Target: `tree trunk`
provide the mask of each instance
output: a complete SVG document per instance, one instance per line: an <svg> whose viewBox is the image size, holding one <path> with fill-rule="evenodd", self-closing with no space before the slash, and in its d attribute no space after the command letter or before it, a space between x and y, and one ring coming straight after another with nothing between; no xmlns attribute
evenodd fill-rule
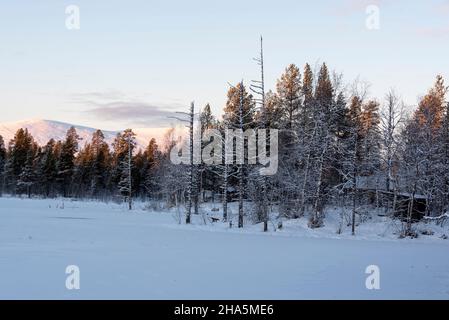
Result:
<svg viewBox="0 0 449 320"><path fill-rule="evenodd" d="M225 170L224 174L223 193L223 197L222 201L223 205L223 220L225 223L228 219L228 203L227 198L228 180L228 165L225 164L224 170Z"/></svg>
<svg viewBox="0 0 449 320"><path fill-rule="evenodd" d="M132 157L131 142L131 138L129 135L128 140L128 173L129 185L128 204L129 210L132 210Z"/></svg>
<svg viewBox="0 0 449 320"><path fill-rule="evenodd" d="M239 198L238 207L239 205L238 222L238 228L243 228L243 214L244 216L243 207L243 166L241 163L238 167L239 186L238 188ZM240 94L239 115L239 122L240 128L243 132L244 127L243 124L243 80L240 85Z"/></svg>
<svg viewBox="0 0 449 320"><path fill-rule="evenodd" d="M190 167L189 174L188 198L188 202L186 218L186 224L190 224L191 222L192 200L192 194L194 186L193 171L193 136L194 114L194 104L193 102L191 103L190 114L189 134L190 136L189 140L190 144L190 153L189 155L190 159L189 163Z"/></svg>
<svg viewBox="0 0 449 320"><path fill-rule="evenodd" d="M307 185L308 179L308 174L310 163L310 150L307 156L306 165L304 174L304 178L303 185L301 193L301 200L300 215L301 217L304 216L305 212L306 192Z"/></svg>
<svg viewBox="0 0 449 320"><path fill-rule="evenodd" d="M243 166L241 165L240 164L238 168L239 172L239 183L238 187L239 191L238 208L239 213L238 214L238 228L243 228L243 215L244 217L243 207Z"/></svg>
<svg viewBox="0 0 449 320"><path fill-rule="evenodd" d="M322 201L321 197L322 185L323 176L324 164L324 158L327 151L328 142L328 138L326 136L326 138L322 153L320 157L319 168L319 175L317 183L315 198L314 209L314 216L312 220L312 228L321 226L321 219Z"/></svg>

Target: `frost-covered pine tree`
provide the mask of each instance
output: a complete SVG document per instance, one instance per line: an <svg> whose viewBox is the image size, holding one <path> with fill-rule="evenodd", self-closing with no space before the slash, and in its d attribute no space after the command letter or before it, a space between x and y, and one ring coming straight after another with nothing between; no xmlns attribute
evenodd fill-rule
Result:
<svg viewBox="0 0 449 320"><path fill-rule="evenodd" d="M22 171L27 161L28 154L32 147L33 143L33 137L29 133L27 129L18 129L14 137L10 142L8 146L7 157L4 174L5 176L5 183L7 190L13 194L17 193L16 192L17 182Z"/></svg>
<svg viewBox="0 0 449 320"><path fill-rule="evenodd" d="M153 137L149 143L143 154L144 162L142 167L141 178L142 187L148 195L150 199L156 195L158 182L157 179L158 179L157 172L160 168L162 159L162 155L157 143Z"/></svg>
<svg viewBox="0 0 449 320"><path fill-rule="evenodd" d="M6 161L6 150L3 138L0 134L0 195L1 197L3 193L4 183L4 173Z"/></svg>
<svg viewBox="0 0 449 320"><path fill-rule="evenodd" d="M313 149L313 145L317 132L317 122L312 121L313 113L313 108L315 104L314 91L314 86L313 82L314 76L310 66L307 62L304 69L303 84L302 82L301 94L303 98L302 107L300 117L300 124L297 129L297 135L299 139L297 153L300 160L300 166L301 170L298 170L299 178L297 179L299 183L299 201L298 216L305 216L306 207L312 198L311 189L312 173Z"/></svg>
<svg viewBox="0 0 449 320"><path fill-rule="evenodd" d="M118 186L120 194L123 198L128 204L128 209L132 211L132 205L133 183L132 179L133 161L133 152L136 146L135 133L130 129L126 129L120 137L120 139L118 142L121 147L121 155L119 163L120 181L119 179Z"/></svg>
<svg viewBox="0 0 449 320"><path fill-rule="evenodd" d="M75 167L75 160L76 154L78 150L78 142L80 139L74 127L71 127L67 132L66 137L62 145L57 164L57 180L59 184L59 191L63 197L67 197L70 195L72 183L72 179Z"/></svg>
<svg viewBox="0 0 449 320"><path fill-rule="evenodd" d="M39 155L36 166L38 190L43 196L48 197L54 193L55 186L57 173L57 158L58 158L56 145L58 144L52 139L42 148L42 149Z"/></svg>
<svg viewBox="0 0 449 320"><path fill-rule="evenodd" d="M255 106L254 100L252 95L248 93L242 81L228 90L228 98L224 112L225 112L223 122L224 127L229 130L235 130L243 132L248 129L254 128ZM247 158L243 157L245 164L228 164L227 169L227 185L236 187L238 195L238 227L243 228L245 213L243 203L245 196L245 188L248 172ZM243 152L236 144L236 148L233 148L233 152L224 157L228 159L238 159L237 155ZM223 192L227 192L226 188Z"/></svg>
<svg viewBox="0 0 449 320"><path fill-rule="evenodd" d="M19 176L17 182L17 189L19 193L25 193L29 199L31 196L32 188L36 182L35 167L35 155L36 153L33 145L28 152L26 161L22 171Z"/></svg>
<svg viewBox="0 0 449 320"><path fill-rule="evenodd" d="M301 173L298 169L298 164L303 158L304 152L299 150L305 144L300 144L299 141L304 142L304 127L299 123L302 112L302 88L300 71L296 65L290 64L277 82L276 89L277 87L276 96L272 98L272 103L277 104L276 109L279 115L276 126L281 130L279 140L279 160L280 164L276 178L279 187L278 196L283 199L280 204L281 215L286 218L296 218L301 215L299 207L298 200L300 193L301 177Z"/></svg>
<svg viewBox="0 0 449 320"><path fill-rule="evenodd" d="M103 132L98 129L92 136L91 146L92 158L90 170L90 183L89 187L91 196L97 197L105 193L108 182L108 178L110 171L110 163L111 161L109 147L105 140Z"/></svg>
<svg viewBox="0 0 449 320"><path fill-rule="evenodd" d="M310 219L309 225L312 229L323 225L324 213L324 208L327 200L328 184L327 184L329 176L327 174L329 168L332 144L332 114L334 102L334 89L332 85L329 72L327 66L323 62L318 75L314 99L315 103L315 107L313 111L313 120L315 123L315 133L312 145L314 156L313 162L314 162L313 168L315 176L314 179L312 213Z"/></svg>
<svg viewBox="0 0 449 320"><path fill-rule="evenodd" d="M376 100L371 100L366 103L363 106L362 112L360 116L361 126L361 144L363 157L360 170L361 170L360 174L364 176L372 176L377 172L380 167L380 127L379 104Z"/></svg>
<svg viewBox="0 0 449 320"><path fill-rule="evenodd" d="M206 201L205 196L206 191L210 192L212 203L215 199L215 194L220 190L217 188L218 184L218 176L215 169L216 169L214 165L209 165L202 163L197 166L197 182L198 188L200 192L200 197L202 201ZM211 108L208 103L204 108L200 115L199 120L201 135L202 139L201 146L202 151L203 148L218 137L209 137L208 131L212 129L218 129L216 120L212 113Z"/></svg>

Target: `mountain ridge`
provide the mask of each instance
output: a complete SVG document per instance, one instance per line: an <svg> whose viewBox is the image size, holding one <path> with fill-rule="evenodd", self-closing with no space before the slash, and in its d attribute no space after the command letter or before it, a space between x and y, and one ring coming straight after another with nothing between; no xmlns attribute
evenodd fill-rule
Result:
<svg viewBox="0 0 449 320"><path fill-rule="evenodd" d="M42 146L46 144L50 139L59 140L63 140L68 129L73 126L77 131L78 135L82 138L80 145L82 146L92 138L92 134L97 130L101 130L105 136L105 141L111 146L116 136L121 130L114 131L101 129L54 120L35 118L32 119L22 120L14 122L0 122L0 136L2 136L6 145L13 139L16 132L19 128L27 129L31 134L37 143ZM156 139L157 143L161 145L163 144L163 137L168 128L134 128L133 130L136 134L137 148L144 149L152 138Z"/></svg>

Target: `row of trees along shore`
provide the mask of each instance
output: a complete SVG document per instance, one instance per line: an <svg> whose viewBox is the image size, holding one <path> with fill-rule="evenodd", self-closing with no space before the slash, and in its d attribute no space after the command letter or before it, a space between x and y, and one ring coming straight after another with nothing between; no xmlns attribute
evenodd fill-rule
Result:
<svg viewBox="0 0 449 320"><path fill-rule="evenodd" d="M345 85L341 74L330 72L324 63L315 73L307 63L302 71L292 63L285 70L277 82L274 91L262 92L261 99L241 82L229 89L223 115L220 120L212 114L210 104L203 107L199 117L199 130L233 128L270 128L279 130L279 168L277 174L261 178L257 173L257 167L249 165L193 166L172 164L169 158L170 149L178 142L174 129L167 130L161 149L153 138L144 150L137 150L134 133L129 129L119 133L111 146L106 143L103 133L99 130L94 133L91 141L80 141L75 129L71 127L63 141L50 140L46 145L39 146L26 129L19 129L12 140L6 143L0 135L0 193L45 197L60 197L125 200L131 206L131 198L138 198L174 206L183 206L190 197L192 214L201 212L201 202L222 202L223 220L243 226L243 221L254 223L264 222L280 229L283 220L308 216L311 229L323 226L326 210L331 205L350 208L347 219L354 229L363 214L361 208L369 205L393 217L400 206L398 195L407 195L411 203L418 198L426 198L425 217L439 217L449 208L449 104L446 100L447 88L442 77L438 75L434 84L415 107L405 107L397 93L393 89L380 99L369 98L368 85L360 81ZM408 209L404 218L403 236L413 236L412 209ZM228 209L228 201L239 200L239 213L234 216Z"/></svg>

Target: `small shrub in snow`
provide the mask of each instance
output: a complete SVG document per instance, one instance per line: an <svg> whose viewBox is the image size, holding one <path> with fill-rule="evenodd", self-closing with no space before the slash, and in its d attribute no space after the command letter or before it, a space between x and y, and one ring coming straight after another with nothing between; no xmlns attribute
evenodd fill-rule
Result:
<svg viewBox="0 0 449 320"><path fill-rule="evenodd" d="M423 235L431 236L435 234L434 233L432 230L422 230L419 232Z"/></svg>
<svg viewBox="0 0 449 320"><path fill-rule="evenodd" d="M308 226L312 229L320 228L324 226L323 220L321 219L316 219L313 217L309 220Z"/></svg>
<svg viewBox="0 0 449 320"><path fill-rule="evenodd" d="M278 228L280 231L283 227L283 223L282 220L278 222Z"/></svg>
<svg viewBox="0 0 449 320"><path fill-rule="evenodd" d="M416 231L412 230L407 230L403 232L402 232L400 236L398 237L401 239L409 237L409 238L414 239L419 237L419 235Z"/></svg>
<svg viewBox="0 0 449 320"><path fill-rule="evenodd" d="M149 202L149 203L145 205L144 209L148 211L152 211L159 212L164 210L164 205L160 202Z"/></svg>
<svg viewBox="0 0 449 320"><path fill-rule="evenodd" d="M342 226L341 225L337 228L336 233L337 234L339 235L342 234Z"/></svg>

